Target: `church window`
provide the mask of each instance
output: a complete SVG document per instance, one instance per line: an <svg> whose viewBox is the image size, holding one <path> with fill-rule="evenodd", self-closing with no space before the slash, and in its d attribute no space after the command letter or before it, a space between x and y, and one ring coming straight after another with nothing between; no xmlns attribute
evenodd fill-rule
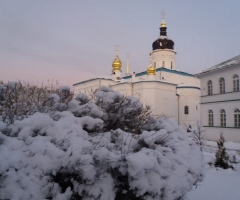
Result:
<svg viewBox="0 0 240 200"><path fill-rule="evenodd" d="M207 84L208 86L208 95L212 95L212 81L210 79Z"/></svg>
<svg viewBox="0 0 240 200"><path fill-rule="evenodd" d="M198 110L198 106L196 104L196 110Z"/></svg>
<svg viewBox="0 0 240 200"><path fill-rule="evenodd" d="M189 106L185 106L184 109L184 114L189 114Z"/></svg>
<svg viewBox="0 0 240 200"><path fill-rule="evenodd" d="M239 76L235 74L233 77L233 90L234 92L239 91Z"/></svg>
<svg viewBox="0 0 240 200"><path fill-rule="evenodd" d="M240 110L238 109L237 108L234 112L234 126L236 127L240 127Z"/></svg>
<svg viewBox="0 0 240 200"><path fill-rule="evenodd" d="M225 110L222 109L220 112L220 117L221 125L222 127L226 127L226 114Z"/></svg>
<svg viewBox="0 0 240 200"><path fill-rule="evenodd" d="M213 111L211 110L209 110L208 115L208 122L209 126L213 126L214 125L213 116Z"/></svg>
<svg viewBox="0 0 240 200"><path fill-rule="evenodd" d="M171 61L171 70L173 67L173 65Z"/></svg>
<svg viewBox="0 0 240 200"><path fill-rule="evenodd" d="M164 68L165 66L165 62L164 60L162 65L163 65Z"/></svg>
<svg viewBox="0 0 240 200"><path fill-rule="evenodd" d="M156 62L154 62L154 66L156 69Z"/></svg>
<svg viewBox="0 0 240 200"><path fill-rule="evenodd" d="M220 92L221 94L225 93L225 79L224 78L220 78L219 80Z"/></svg>

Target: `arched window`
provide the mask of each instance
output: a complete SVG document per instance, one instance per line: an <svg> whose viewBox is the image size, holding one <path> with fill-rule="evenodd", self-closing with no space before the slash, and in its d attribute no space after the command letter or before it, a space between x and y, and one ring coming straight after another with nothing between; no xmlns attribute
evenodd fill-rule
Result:
<svg viewBox="0 0 240 200"><path fill-rule="evenodd" d="M208 95L212 95L212 81L210 79L207 84L208 86Z"/></svg>
<svg viewBox="0 0 240 200"><path fill-rule="evenodd" d="M164 68L165 66L165 62L164 60L162 65L163 65Z"/></svg>
<svg viewBox="0 0 240 200"><path fill-rule="evenodd" d="M185 106L184 109L184 114L189 114L189 106Z"/></svg>
<svg viewBox="0 0 240 200"><path fill-rule="evenodd" d="M233 91L239 91L239 76L235 74L233 77Z"/></svg>
<svg viewBox="0 0 240 200"><path fill-rule="evenodd" d="M234 112L234 126L236 127L240 127L240 110L238 109L237 108Z"/></svg>
<svg viewBox="0 0 240 200"><path fill-rule="evenodd" d="M173 63L171 61L171 69L173 69Z"/></svg>
<svg viewBox="0 0 240 200"><path fill-rule="evenodd" d="M225 79L224 78L220 78L219 80L220 92L221 94L225 93Z"/></svg>
<svg viewBox="0 0 240 200"><path fill-rule="evenodd" d="M156 62L154 62L154 66L156 69Z"/></svg>
<svg viewBox="0 0 240 200"><path fill-rule="evenodd" d="M220 117L221 125L222 127L226 127L226 114L225 110L222 109L220 112Z"/></svg>
<svg viewBox="0 0 240 200"><path fill-rule="evenodd" d="M208 122L209 126L213 126L214 125L213 118L213 111L211 110L209 110L208 115Z"/></svg>

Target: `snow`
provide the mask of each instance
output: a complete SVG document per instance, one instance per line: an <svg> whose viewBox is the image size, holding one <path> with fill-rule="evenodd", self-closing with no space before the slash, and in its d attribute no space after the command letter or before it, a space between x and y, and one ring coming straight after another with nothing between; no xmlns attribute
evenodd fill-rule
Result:
<svg viewBox="0 0 240 200"><path fill-rule="evenodd" d="M161 199L166 200L173 200L191 190L193 185L202 180L204 175L203 155L197 145L189 139L186 132L174 122L166 118L149 118L142 124L136 124L135 129L141 125L141 132L137 135L132 133L133 129L128 132L118 128L122 123L124 128L131 125L138 116L132 115L143 108L142 102L132 96L126 97L108 87L102 87L94 94L94 98L90 101L85 95L81 94L74 99L62 104L62 109L55 109L62 97L52 93L48 98L55 100L46 112L36 112L20 120L16 119L8 124L0 121L0 199L57 199L64 200L73 199L73 195L80 199L87 200L114 200L118 192L126 191L126 195L130 191L136 196L140 196L147 200ZM118 122L116 128L106 128L109 121L113 123ZM65 88L61 90L65 93L69 89ZM128 122L128 114L131 120Z"/></svg>
<svg viewBox="0 0 240 200"><path fill-rule="evenodd" d="M224 143L224 146L227 148L225 149L234 150L240 150L240 143L236 143L229 141L228 141ZM210 146L217 147L217 142L213 141L208 141L207 140L206 145Z"/></svg>
<svg viewBox="0 0 240 200"><path fill-rule="evenodd" d="M187 198L185 199L194 200L227 200L225 199L234 200L239 200L240 198L240 192L239 188L240 182L240 164L235 165L235 170L229 169L225 170L220 168L210 167L207 163L206 165L206 171L205 178L203 182L199 183L197 188L195 188L187 194ZM214 158L214 153L204 153L206 162L213 162Z"/></svg>

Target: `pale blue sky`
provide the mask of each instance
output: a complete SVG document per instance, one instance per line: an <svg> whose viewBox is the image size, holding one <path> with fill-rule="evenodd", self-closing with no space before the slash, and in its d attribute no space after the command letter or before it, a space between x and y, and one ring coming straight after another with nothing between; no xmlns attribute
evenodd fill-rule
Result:
<svg viewBox="0 0 240 200"><path fill-rule="evenodd" d="M123 64L123 72L125 72L126 60L126 53L130 52L130 63L131 71L144 71L148 66L152 43L159 35L159 25L161 21L161 11L164 10L166 14L165 19L168 29L168 37L174 41L177 53L176 66L177 70L194 73L240 54L240 0L151 0L75 0L34 0L6 0L0 2L0 80L8 81L19 80L44 82L48 79L58 79L61 85L70 85L83 80L101 75L110 75L112 62L115 54L115 44L119 44L119 54Z"/></svg>

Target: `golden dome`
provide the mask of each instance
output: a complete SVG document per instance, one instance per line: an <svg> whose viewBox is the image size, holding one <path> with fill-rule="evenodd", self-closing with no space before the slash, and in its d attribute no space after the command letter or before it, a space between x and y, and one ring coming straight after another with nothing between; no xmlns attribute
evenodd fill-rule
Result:
<svg viewBox="0 0 240 200"><path fill-rule="evenodd" d="M156 70L155 67L154 67L151 65L150 65L147 70L147 74L150 75L155 75Z"/></svg>
<svg viewBox="0 0 240 200"><path fill-rule="evenodd" d="M116 56L112 64L113 71L118 70L116 71L121 71L121 68L122 64L118 56L118 50L116 50Z"/></svg>
<svg viewBox="0 0 240 200"><path fill-rule="evenodd" d="M150 53L150 64L148 68L147 69L147 75L155 75L156 69L152 64L152 57Z"/></svg>

